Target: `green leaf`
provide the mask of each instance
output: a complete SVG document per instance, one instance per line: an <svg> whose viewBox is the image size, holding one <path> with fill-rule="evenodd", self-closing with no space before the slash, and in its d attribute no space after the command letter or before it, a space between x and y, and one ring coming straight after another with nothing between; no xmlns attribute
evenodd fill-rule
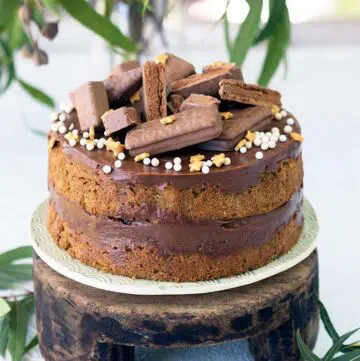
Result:
<svg viewBox="0 0 360 361"><path fill-rule="evenodd" d="M0 298L0 318L2 318L7 315L10 311L10 307L8 303L2 298Z"/></svg>
<svg viewBox="0 0 360 361"><path fill-rule="evenodd" d="M321 301L317 299L317 304L319 309L320 315L320 317L328 334L333 341L334 342L338 340L340 336L339 335L335 329L327 311L325 307Z"/></svg>
<svg viewBox="0 0 360 361"><path fill-rule="evenodd" d="M31 341L27 344L25 348L24 353L25 354L31 350L38 345L39 342L38 337L37 335L33 337Z"/></svg>
<svg viewBox="0 0 360 361"><path fill-rule="evenodd" d="M12 288L16 286L20 283L32 280L32 265L28 264L11 264L13 265L1 266L0 269L0 289L7 289Z"/></svg>
<svg viewBox="0 0 360 361"><path fill-rule="evenodd" d="M18 82L24 90L32 97L43 104L51 108L55 108L55 103L53 99L48 95L46 94L41 90L18 78L17 79Z"/></svg>
<svg viewBox="0 0 360 361"><path fill-rule="evenodd" d="M0 38L0 60L5 61L1 63L0 62L0 66L5 68L6 70L7 78L4 84L0 83L0 95L6 91L10 86L16 75L14 61L12 51L9 46L5 41Z"/></svg>
<svg viewBox="0 0 360 361"><path fill-rule="evenodd" d="M282 21L283 15L286 10L286 0L270 0L269 5L270 9L269 10L269 18L266 24L255 39L254 41L254 45L255 45L270 37L275 29L276 29L277 24Z"/></svg>
<svg viewBox="0 0 360 361"><path fill-rule="evenodd" d="M332 346L328 351L325 356L324 355L323 361L331 361L336 354L340 351L341 347L345 341L346 340L353 334L359 330L357 329L354 330L347 333L346 333L340 337L334 342Z"/></svg>
<svg viewBox="0 0 360 361"><path fill-rule="evenodd" d="M32 258L32 247L30 246L23 246L8 251L1 254L0 255L0 265L5 265L10 264L16 261L29 258Z"/></svg>
<svg viewBox="0 0 360 361"><path fill-rule="evenodd" d="M1 8L0 15L0 25L3 26L9 23L14 17L20 4L19 5L19 1L15 0L7 1L9 0L0 0L0 10Z"/></svg>
<svg viewBox="0 0 360 361"><path fill-rule="evenodd" d="M134 42L128 37L123 34L120 29L107 19L99 14L84 0L58 0L58 1L70 15L90 30L102 37L111 44L119 47L128 51L135 52L137 48Z"/></svg>
<svg viewBox="0 0 360 361"><path fill-rule="evenodd" d="M24 31L23 25L18 16L17 12L12 20L11 25L8 26L8 43L11 49L13 50L18 49L22 47L27 43L29 42L29 40L25 32Z"/></svg>
<svg viewBox="0 0 360 361"><path fill-rule="evenodd" d="M115 4L115 0L103 0L105 1L104 16L109 19L113 11Z"/></svg>
<svg viewBox="0 0 360 361"><path fill-rule="evenodd" d="M61 6L60 5L57 1L58 0L42 0L42 1L47 9L48 10L54 15L58 17L60 17Z"/></svg>
<svg viewBox="0 0 360 361"><path fill-rule="evenodd" d="M230 0L227 0L225 12L222 18L223 19L224 33L225 42L228 53L230 58L231 58L232 46L230 37L230 33L228 17L227 18L229 3L230 5Z"/></svg>
<svg viewBox="0 0 360 361"><path fill-rule="evenodd" d="M332 360L334 361L356 361L360 360L360 350L356 350L351 352L350 352L343 355L337 357Z"/></svg>
<svg viewBox="0 0 360 361"><path fill-rule="evenodd" d="M264 62L262 68L258 83L263 86L267 86L275 73L281 62L285 57L287 48L290 40L291 26L287 7L284 13L282 21L278 23L269 41L267 49L267 54Z"/></svg>
<svg viewBox="0 0 360 361"><path fill-rule="evenodd" d="M231 61L236 63L237 65L241 66L244 61L249 49L252 45L258 31L259 27L263 2L262 0L247 0L250 8L247 17L241 25L233 45L231 55Z"/></svg>
<svg viewBox="0 0 360 361"><path fill-rule="evenodd" d="M304 342L300 334L300 330L298 330L296 335L297 343L299 350L304 360L305 361L321 361L321 359L312 352L309 348Z"/></svg>
<svg viewBox="0 0 360 361"><path fill-rule="evenodd" d="M4 358L8 344L9 328L9 314L3 318L0 322L0 356Z"/></svg>

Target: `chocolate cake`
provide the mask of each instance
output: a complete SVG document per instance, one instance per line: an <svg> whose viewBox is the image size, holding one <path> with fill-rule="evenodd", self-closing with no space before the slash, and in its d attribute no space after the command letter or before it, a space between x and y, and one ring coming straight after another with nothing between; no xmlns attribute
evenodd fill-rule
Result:
<svg viewBox="0 0 360 361"><path fill-rule="evenodd" d="M234 64L218 62L205 66L202 73L194 74L193 65L167 52L142 66L135 62L118 65L106 80L83 84L71 93L72 106L66 106L60 113L54 114L49 139L49 176L48 229L55 242L73 257L88 265L110 273L136 278L170 281L188 281L207 280L235 275L265 265L273 259L289 251L297 242L302 229L303 171L301 152L302 137L300 126L295 117L281 107L281 95L276 91L245 83L240 69Z"/></svg>

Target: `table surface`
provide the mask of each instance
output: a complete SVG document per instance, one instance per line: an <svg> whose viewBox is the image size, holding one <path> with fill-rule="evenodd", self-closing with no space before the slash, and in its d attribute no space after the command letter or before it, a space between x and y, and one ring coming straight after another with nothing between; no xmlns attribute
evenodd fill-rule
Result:
<svg viewBox="0 0 360 361"><path fill-rule="evenodd" d="M286 80L280 71L271 85L282 92L284 105L294 113L301 122L305 136L304 149L305 173L305 193L316 209L320 223L319 245L320 271L320 293L339 332L343 333L360 326L360 309L358 305L360 289L355 282L360 275L358 227L358 205L360 201L360 140L360 117L358 113L360 73L360 47L350 46L337 47L298 47L290 49L288 58L289 70ZM0 251L28 243L28 223L34 207L47 197L47 158L46 139L33 135L27 128L25 123L45 131L48 127L49 112L35 103L17 86L13 86L7 94L0 98L0 111L3 128L0 146L0 226L4 235L0 244ZM89 78L100 79L109 72L110 60L105 52L103 44L90 36L87 32L77 32L78 47L74 46L71 31L65 29L56 45L51 45L52 52L51 65L42 69L36 69L28 62L21 60L20 76L48 90L58 101L65 100L69 91ZM243 355L243 360L251 359L246 352L247 343L232 343L225 345L193 350L139 351L138 359L142 360L146 356L148 360L226 360L239 359L239 354ZM222 44L221 36L217 33L205 39L197 39L188 31L180 37L175 36L170 50L190 60L198 67L211 61L226 58L224 46L218 46L214 57L214 43ZM262 62L263 48L251 52L244 69L245 79L255 81ZM321 355L331 344L323 328L315 350ZM154 44L153 54L159 50ZM195 45L197 40L201 43L201 47ZM91 42L91 52L86 49Z"/></svg>

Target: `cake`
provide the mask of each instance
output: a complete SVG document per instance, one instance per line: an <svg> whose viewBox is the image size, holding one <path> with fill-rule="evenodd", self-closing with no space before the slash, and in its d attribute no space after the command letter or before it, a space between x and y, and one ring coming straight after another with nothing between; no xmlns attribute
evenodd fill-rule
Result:
<svg viewBox="0 0 360 361"><path fill-rule="evenodd" d="M49 141L49 174L48 229L56 244L82 263L108 273L141 279L182 282L214 279L236 275L260 267L291 250L298 240L302 230L303 168L301 149L303 139L299 123L290 112L282 108L280 92L244 82L241 70L234 64L216 62L204 67L198 74L190 63L172 54L166 53L141 65L134 61L119 64L105 80L87 82L70 93L71 105L64 106L61 112L53 115Z"/></svg>

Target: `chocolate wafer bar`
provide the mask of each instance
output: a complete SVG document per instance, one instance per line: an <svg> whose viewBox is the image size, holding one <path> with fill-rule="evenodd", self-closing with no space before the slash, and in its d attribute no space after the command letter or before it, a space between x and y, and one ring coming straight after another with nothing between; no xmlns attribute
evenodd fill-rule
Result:
<svg viewBox="0 0 360 361"><path fill-rule="evenodd" d="M210 64L204 67L203 68L203 73L207 73L212 71L221 69L226 68L230 71L232 75L231 79L239 80L243 81L243 76L240 68L234 63L227 63L219 61Z"/></svg>
<svg viewBox="0 0 360 361"><path fill-rule="evenodd" d="M212 105L204 108L196 108L172 115L171 117L175 117L171 124L163 124L160 119L155 120L138 125L127 133L125 140L125 147L130 150L130 155L135 156L139 154L146 153L153 155L179 149L218 137L222 131L222 124L221 117L216 105Z"/></svg>
<svg viewBox="0 0 360 361"><path fill-rule="evenodd" d="M138 113L135 108L131 107L124 107L114 110L110 110L103 114L102 119L104 124L105 130L108 135L112 134L118 131L141 123Z"/></svg>
<svg viewBox="0 0 360 361"><path fill-rule="evenodd" d="M112 70L112 74L119 74L135 69L140 67L140 64L135 60L131 60L119 64Z"/></svg>
<svg viewBox="0 0 360 361"><path fill-rule="evenodd" d="M202 107L212 105L216 105L217 107L220 103L220 100L211 96L209 96L201 94L191 94L188 98L184 100L180 107L180 111L184 111L196 107Z"/></svg>
<svg viewBox="0 0 360 361"><path fill-rule="evenodd" d="M248 130L255 131L262 131L270 128L272 116L272 111L270 107L256 106L243 109L231 110L232 118L223 121L223 130L221 135L217 138L198 145L200 148L208 150L223 151L232 151L241 139L242 140Z"/></svg>
<svg viewBox="0 0 360 361"><path fill-rule="evenodd" d="M276 105L281 107L281 96L279 92L266 88L257 85L247 84L239 80L225 79L220 82L220 87L219 94L221 99L224 100L233 101L244 104L259 105L271 107L272 105Z"/></svg>
<svg viewBox="0 0 360 361"><path fill-rule="evenodd" d="M176 113L180 112L180 108L184 100L184 99L181 95L177 94L173 94L169 96L169 99L168 106L172 113Z"/></svg>

